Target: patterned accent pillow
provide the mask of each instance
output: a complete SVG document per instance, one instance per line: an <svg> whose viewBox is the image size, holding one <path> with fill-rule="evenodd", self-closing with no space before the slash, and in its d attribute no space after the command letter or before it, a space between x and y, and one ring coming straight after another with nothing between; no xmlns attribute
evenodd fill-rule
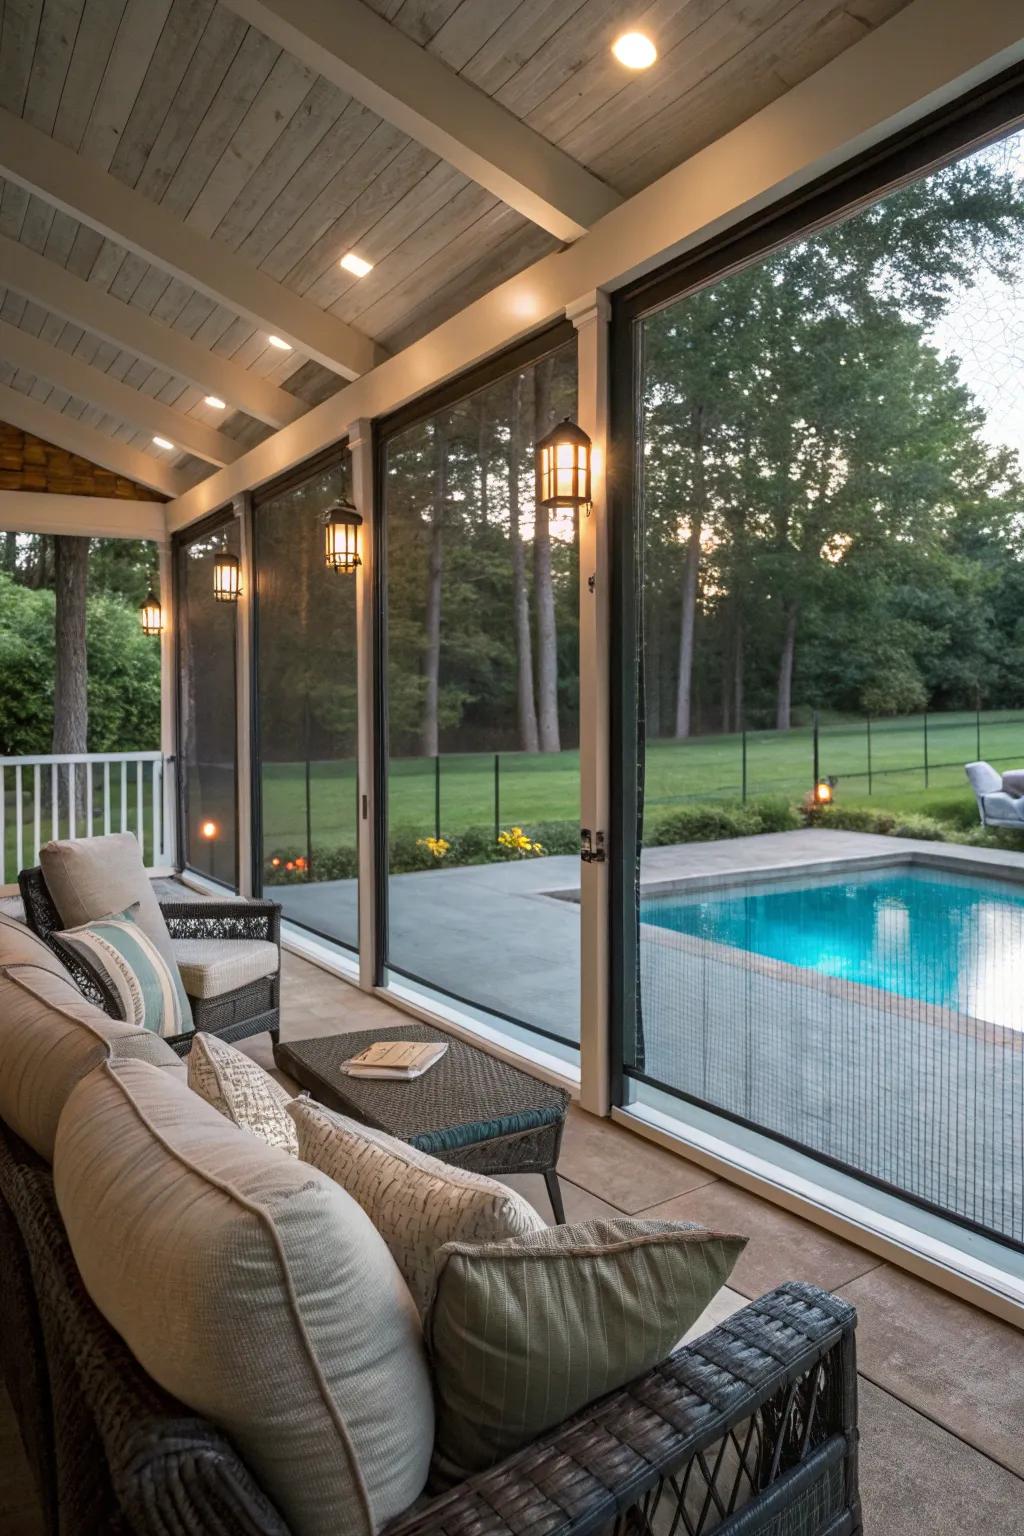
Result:
<svg viewBox="0 0 1024 1536"><path fill-rule="evenodd" d="M53 934L54 940L73 954L97 979L116 1004L121 1019L148 1029L164 1037L173 1037L191 1029L191 1013L179 975L169 965L154 943L137 922L138 904L122 912Z"/></svg>
<svg viewBox="0 0 1024 1536"><path fill-rule="evenodd" d="M286 1089L259 1064L231 1045L201 1030L195 1035L188 1057L188 1084L193 1090L235 1125L259 1137L268 1144L298 1157L298 1139L295 1127L287 1111L293 1099Z"/></svg>
<svg viewBox="0 0 1024 1536"><path fill-rule="evenodd" d="M598 1398L643 1374L669 1355L727 1279L747 1239L671 1221L623 1218L548 1229L518 1240L486 1244L448 1243L437 1257L436 1293L424 1326L433 1367L437 1415L434 1472L440 1482L456 1481L494 1464Z"/></svg>
<svg viewBox="0 0 1024 1536"><path fill-rule="evenodd" d="M336 1180L362 1207L387 1244L422 1314L426 1312L432 1294L436 1256L444 1244L457 1241L488 1243L545 1231L545 1222L527 1201L486 1175L447 1165L387 1134L335 1113L304 1096L292 1101L288 1110L298 1129L299 1157Z"/></svg>

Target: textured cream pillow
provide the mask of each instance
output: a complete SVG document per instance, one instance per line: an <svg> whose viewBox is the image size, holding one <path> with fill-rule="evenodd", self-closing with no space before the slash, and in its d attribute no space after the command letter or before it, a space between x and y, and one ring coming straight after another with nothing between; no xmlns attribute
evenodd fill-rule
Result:
<svg viewBox="0 0 1024 1536"><path fill-rule="evenodd" d="M386 1242L422 1313L426 1311L432 1293L436 1256L443 1245L450 1242L496 1242L545 1230L545 1223L529 1203L503 1185L484 1175L447 1165L393 1137L330 1111L304 1096L291 1101L288 1110L298 1129L299 1158L325 1172L358 1201Z"/></svg>
<svg viewBox="0 0 1024 1536"><path fill-rule="evenodd" d="M494 1464L603 1395L636 1378L665 1358L726 1281L747 1239L674 1222L625 1218L548 1229L520 1240L486 1245L448 1244L439 1255L436 1293L425 1327L433 1366L438 1420L434 1467L440 1480L456 1480Z"/></svg>
<svg viewBox="0 0 1024 1536"><path fill-rule="evenodd" d="M54 1163L56 1197L78 1268L93 1301L155 1381L227 1433L296 1536L371 1536L416 1500L425 1482L434 1437L431 1386L416 1308L386 1247L359 1206L323 1174L239 1131L181 1082L140 1063L103 1064L77 1087L60 1120Z"/></svg>
<svg viewBox="0 0 1024 1536"><path fill-rule="evenodd" d="M188 1081L190 1088L237 1126L258 1136L266 1143L298 1156L298 1141L295 1125L286 1110L293 1097L259 1064L231 1045L201 1031L194 1036L188 1059Z"/></svg>
<svg viewBox="0 0 1024 1536"><path fill-rule="evenodd" d="M135 1024L112 1019L84 998L57 959L32 934L27 936L41 953L36 955L19 937L0 929L0 957L20 955L23 963L0 964L0 1118L44 1159L51 1162L59 1117L76 1083L110 1055L138 1058L185 1080L185 1067L163 1039Z"/></svg>

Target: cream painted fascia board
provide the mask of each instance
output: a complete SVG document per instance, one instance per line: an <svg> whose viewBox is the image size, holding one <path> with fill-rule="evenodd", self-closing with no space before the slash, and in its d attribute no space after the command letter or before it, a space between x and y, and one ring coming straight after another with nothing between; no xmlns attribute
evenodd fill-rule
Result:
<svg viewBox="0 0 1024 1536"><path fill-rule="evenodd" d="M6 385L0 385L0 421L18 428L173 499L183 494L186 482L182 475L158 460L71 417L38 402Z"/></svg>
<svg viewBox="0 0 1024 1536"><path fill-rule="evenodd" d="M489 96L465 80L359 0L226 0L228 7L298 59L561 241L575 241L622 200L612 188Z"/></svg>
<svg viewBox="0 0 1024 1536"><path fill-rule="evenodd" d="M0 109L0 173L93 229L158 266L252 322L290 342L298 350L343 377L354 379L369 371L387 355L377 343L332 314L322 310L239 257L224 244L206 238L183 221L6 109Z"/></svg>
<svg viewBox="0 0 1024 1536"><path fill-rule="evenodd" d="M51 493L0 490L0 531L23 533L151 540L163 543L167 538L165 503Z"/></svg>
<svg viewBox="0 0 1024 1536"><path fill-rule="evenodd" d="M343 437L351 420L381 417L563 314L579 295L596 289L610 291L761 210L1024 58L1024 11L1017 0L914 0L901 12L782 97L610 213L584 238L506 281L418 341L180 498L169 510L170 526L180 528L224 504L238 491L261 484Z"/></svg>
<svg viewBox="0 0 1024 1536"><path fill-rule="evenodd" d="M7 322L0 320L0 359L70 393L79 399L143 431L161 435L173 441L175 447L218 467L234 463L244 451L237 442L203 423L112 377L75 356Z"/></svg>
<svg viewBox="0 0 1024 1536"><path fill-rule="evenodd" d="M144 310L114 298L96 284L89 283L9 237L0 235L0 282L59 317L220 398L236 408L274 428L287 425L306 412L306 404L273 383L192 341L187 335L153 320Z"/></svg>

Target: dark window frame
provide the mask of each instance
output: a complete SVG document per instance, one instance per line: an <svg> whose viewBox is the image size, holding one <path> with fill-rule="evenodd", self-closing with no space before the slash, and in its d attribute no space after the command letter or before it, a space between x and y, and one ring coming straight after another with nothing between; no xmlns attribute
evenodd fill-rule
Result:
<svg viewBox="0 0 1024 1536"><path fill-rule="evenodd" d="M1024 66L1017 65L771 206L613 294L610 351L611 439L608 478L612 578L610 704L611 850L609 923L610 1073L613 1106L625 1107L629 1080L652 1085L667 1095L748 1127L751 1123L648 1076L635 1056L638 1011L640 806L639 780L646 744L641 738L640 679L643 661L642 607L636 541L643 446L641 428L643 360L642 321L653 313L852 216L887 195L1024 128ZM815 1159L990 1237L994 1234L879 1180L813 1151ZM799 1144L754 1125L759 1134L806 1152Z"/></svg>

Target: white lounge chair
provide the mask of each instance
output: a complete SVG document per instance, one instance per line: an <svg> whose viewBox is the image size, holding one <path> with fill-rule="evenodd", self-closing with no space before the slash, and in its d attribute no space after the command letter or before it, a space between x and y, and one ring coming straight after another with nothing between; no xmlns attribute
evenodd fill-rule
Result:
<svg viewBox="0 0 1024 1536"><path fill-rule="evenodd" d="M1002 788L1002 777L987 761L977 761L965 765L965 771L975 795L982 826L1011 826L1019 829L1024 828L1024 798L1014 798Z"/></svg>

